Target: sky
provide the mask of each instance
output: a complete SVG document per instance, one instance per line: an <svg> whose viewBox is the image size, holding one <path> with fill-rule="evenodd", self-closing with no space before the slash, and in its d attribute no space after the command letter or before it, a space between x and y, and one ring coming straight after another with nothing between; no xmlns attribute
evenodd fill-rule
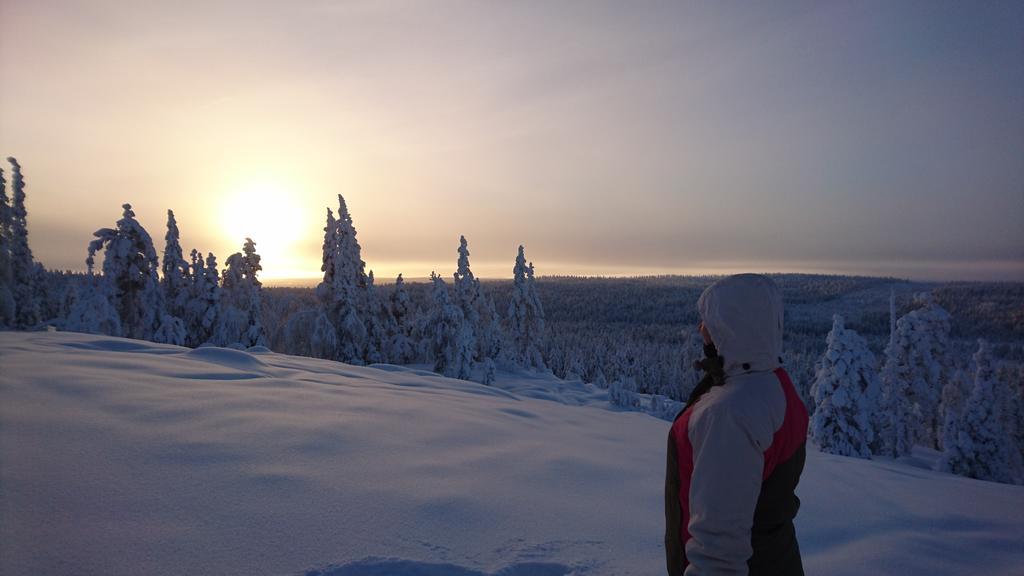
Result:
<svg viewBox="0 0 1024 576"><path fill-rule="evenodd" d="M460 234L468 238L473 270L482 277L509 277L520 243L539 274L612 275L778 271L871 274L921 279L1024 280L1024 2L922 1L843 2L359 1L123 1L0 0L0 156L17 156L25 174L31 248L47 268L82 270L93 230L113 226L128 201L162 252L168 209L174 209L184 247L214 252L222 264L251 235L262 255L266 280L318 276L326 210L343 194L352 214L367 265L381 279L453 273Z"/></svg>

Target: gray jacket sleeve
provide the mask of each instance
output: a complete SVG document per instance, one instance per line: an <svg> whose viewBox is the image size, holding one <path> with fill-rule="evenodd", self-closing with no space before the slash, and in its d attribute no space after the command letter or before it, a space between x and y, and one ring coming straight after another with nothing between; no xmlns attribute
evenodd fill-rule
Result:
<svg viewBox="0 0 1024 576"><path fill-rule="evenodd" d="M751 533L754 513L760 490L764 463L763 452L771 442L771 431L766 428L758 433L752 431L749 420L731 406L719 404L693 415L689 428L694 464L689 495L690 511L689 529L692 536L685 547L689 565L685 572L686 576L747 575L748 571L747 561L752 556Z"/></svg>

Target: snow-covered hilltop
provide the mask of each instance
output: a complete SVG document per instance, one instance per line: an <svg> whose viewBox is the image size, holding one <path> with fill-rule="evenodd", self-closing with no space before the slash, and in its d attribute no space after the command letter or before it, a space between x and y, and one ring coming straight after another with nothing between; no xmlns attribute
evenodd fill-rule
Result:
<svg viewBox="0 0 1024 576"><path fill-rule="evenodd" d="M511 282L481 282L471 270L468 239L461 235L451 285L434 271L428 284L407 286L400 273L393 284L378 284L363 258L352 214L339 193L337 213L327 207L321 256L323 279L314 290L263 290L261 257L251 237L218 269L216 255L192 249L186 262L175 213L168 208L163 257L127 202L113 228L96 229L87 250L87 275L49 270L34 260L28 239L25 180L18 160L10 157L12 198L0 168L0 329L36 331L52 328L190 347L216 346L242 350L258 347L282 353L360 365L384 363L427 366L442 376L494 385L498 371L532 371L593 385L616 408L646 412L671 421L700 377L692 366L704 354L696 332L695 296L709 284L710 278L665 277L616 281L547 278L540 289L534 267L519 245ZM920 446L944 452L936 469L979 479L1024 485L1024 355L1020 304L1024 286L969 287L968 304L929 287L914 293L897 318L897 286L902 293L915 285L890 279L778 274L777 279L788 303L783 360L813 418L812 436L822 451L843 456L907 458ZM871 351L872 342L880 353L878 321L888 317L887 344L879 357ZM977 332L976 346L954 319L964 312ZM888 314L878 314L878 288L888 291ZM835 314L832 330L826 337L819 319ZM95 274L98 255L102 255L101 274ZM565 388L549 378L547 387ZM953 316L942 305L958 307Z"/></svg>
<svg viewBox="0 0 1024 576"><path fill-rule="evenodd" d="M211 347L193 349L104 336L46 332L0 332L0 574L462 574L466 575L653 574L662 573L662 483L667 423L643 414L609 409L606 390L543 376L498 372L493 387L390 365L357 367L330 361ZM808 574L1011 574L1024 564L1024 488L936 473L913 466L915 459L869 461L810 452L799 494L804 503L796 523ZM935 456L918 449L917 460Z"/></svg>

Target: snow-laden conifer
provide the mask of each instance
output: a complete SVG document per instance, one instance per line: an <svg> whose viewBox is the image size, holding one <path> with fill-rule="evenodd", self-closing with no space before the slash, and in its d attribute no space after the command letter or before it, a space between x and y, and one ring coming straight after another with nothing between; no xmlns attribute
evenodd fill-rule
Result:
<svg viewBox="0 0 1024 576"><path fill-rule="evenodd" d="M187 333L184 320L176 316L173 316L167 313L162 313L158 327L153 336L153 341L155 342L171 344L179 346L185 346L187 339Z"/></svg>
<svg viewBox="0 0 1024 576"><path fill-rule="evenodd" d="M895 337L885 349L885 359L880 377L882 392L878 409L878 418L879 426L875 426L875 441L872 445L872 453L892 457L907 456L911 454L913 443L913 436L910 424L910 415L913 409L907 389L909 367L899 363Z"/></svg>
<svg viewBox="0 0 1024 576"><path fill-rule="evenodd" d="M641 401L636 392L636 382L634 378L630 376L624 376L615 380L608 386L609 402L612 406L616 406L631 409L639 409L641 406Z"/></svg>
<svg viewBox="0 0 1024 576"><path fill-rule="evenodd" d="M426 325L428 331L425 335L429 338L433 354L434 371L449 377L461 379L469 379L471 375L475 345L472 332L467 324L460 308L451 301L446 283L433 272L431 276L432 285L431 294L433 305L429 319Z"/></svg>
<svg viewBox="0 0 1024 576"><path fill-rule="evenodd" d="M185 309L186 345L195 347L208 343L213 343L220 314L220 277L215 256L209 252L205 262L200 251L193 249L191 253L191 276L190 297Z"/></svg>
<svg viewBox="0 0 1024 576"><path fill-rule="evenodd" d="M497 368L493 359L488 357L482 363L481 369L482 374L480 380L481 384L489 386L495 383L497 376Z"/></svg>
<svg viewBox="0 0 1024 576"><path fill-rule="evenodd" d="M944 385L941 395L941 409L943 424L941 441L943 449L947 450L957 444L966 398L970 391L966 375L963 371L958 370L950 380Z"/></svg>
<svg viewBox="0 0 1024 576"><path fill-rule="evenodd" d="M415 326L414 308L404 283L403 275L399 274L396 279L394 287L389 299L389 311L392 319L391 324L393 328L389 349L389 361L400 364L413 362L415 358L415 352L412 342L412 333Z"/></svg>
<svg viewBox="0 0 1024 576"><path fill-rule="evenodd" d="M833 318L833 326L827 337L827 348L822 358L811 390L816 406L811 422L811 434L823 452L870 459L870 445L873 439L871 415L875 407L871 400L877 395L878 383L874 356L868 348L866 343L855 331L845 328L842 317L836 313Z"/></svg>
<svg viewBox="0 0 1024 576"><path fill-rule="evenodd" d="M376 363L391 361L388 353L390 345L391 319L386 300L381 296L376 287L372 269L367 275L366 286L365 315L365 325L367 329L367 342L365 355L367 362Z"/></svg>
<svg viewBox="0 0 1024 576"><path fill-rule="evenodd" d="M25 189L25 182L20 165L13 156L7 159L11 165L12 202L10 208L10 243L13 292L16 307L15 312L15 327L24 328L35 326L40 320L35 281L35 265L28 239L27 216Z"/></svg>
<svg viewBox="0 0 1024 576"><path fill-rule="evenodd" d="M979 338L979 348L974 356L975 372L973 388L965 406L956 442L946 447L940 465L943 470L968 477L999 482L1010 482L1012 478L1009 466L1009 444L1003 418L1004 400L998 397L998 385L996 379L996 371L988 342Z"/></svg>
<svg viewBox="0 0 1024 576"><path fill-rule="evenodd" d="M260 264L260 257L255 248L255 244L252 239L246 238L242 252L233 254L228 257L222 279L222 289L219 330L215 339L219 344L227 346L235 345L243 347L266 346L266 338L262 324L261 296L262 292L261 284L258 278L258 272L263 269Z"/></svg>
<svg viewBox="0 0 1024 576"><path fill-rule="evenodd" d="M184 258L179 236L179 231L173 211L168 209L167 232L165 236L165 249L163 254L161 283L163 290L167 314L181 319L185 317L185 309L190 299L190 289L193 281L189 264Z"/></svg>
<svg viewBox="0 0 1024 576"><path fill-rule="evenodd" d="M582 361L575 349L566 355L564 374L563 380L582 380L584 377L584 369Z"/></svg>
<svg viewBox="0 0 1024 576"><path fill-rule="evenodd" d="M109 279L113 288L115 307L118 311L123 333L126 337L151 341L159 325L163 311L163 300L159 285L158 260L150 235L136 219L130 204L123 204L123 216L116 224L115 228L102 228L94 233L95 239L90 242L86 261L90 274L93 270L96 252L103 250L103 276Z"/></svg>
<svg viewBox="0 0 1024 576"><path fill-rule="evenodd" d="M282 352L292 355L304 356L318 358L332 358L336 356L337 341L336 331L326 314L322 306L318 305L311 307L305 308L291 315L283 329Z"/></svg>
<svg viewBox="0 0 1024 576"><path fill-rule="evenodd" d="M12 265L12 247L11 208L6 189L6 182L2 168L0 168L0 327L9 327L14 325L16 317L16 304L14 294L14 285Z"/></svg>
<svg viewBox="0 0 1024 576"><path fill-rule="evenodd" d="M465 236L460 236L460 244L458 251L457 269L454 275L453 289L455 302L462 311L469 327L473 330L475 337L480 331L479 320L478 300L480 296L479 285L470 268L468 244Z"/></svg>
<svg viewBox="0 0 1024 576"><path fill-rule="evenodd" d="M526 263L523 246L519 246L518 252L513 270L513 284L510 303L506 320L508 326L507 330L511 346L508 355L513 364L529 368L544 369L545 365L540 352L543 340L545 323L543 309L536 291L533 265Z"/></svg>
<svg viewBox="0 0 1024 576"><path fill-rule="evenodd" d="M40 262L36 261L33 268L33 282L36 292L36 300L41 323L55 326L60 323L63 297L65 293L68 271L49 271Z"/></svg>
<svg viewBox="0 0 1024 576"><path fill-rule="evenodd" d="M356 238L356 231L343 196L338 194L339 207L337 220L328 208L323 246L322 263L323 279L317 288L317 295L331 323L337 331L337 359L349 363L362 363L366 360L368 335L367 328L361 313L365 312L367 278L365 272L365 264L361 258L361 249Z"/></svg>
<svg viewBox="0 0 1024 576"><path fill-rule="evenodd" d="M896 456L908 456L915 442L937 447L940 433L938 405L942 387L948 377L946 353L948 346L950 327L950 316L926 293L917 298L923 306L898 319L895 333L886 351L886 363L883 369L884 408L888 413L886 452Z"/></svg>
<svg viewBox="0 0 1024 576"><path fill-rule="evenodd" d="M334 358L337 353L338 344L337 339L337 331L322 308L318 308L316 311L313 328L310 334L310 348L311 356L318 358Z"/></svg>
<svg viewBox="0 0 1024 576"><path fill-rule="evenodd" d="M475 359L482 364L489 358L493 360L499 355L501 344L501 333L499 321L493 302L483 289L481 283L474 275L470 267L468 243L464 236L460 236L459 256L454 281L454 294L456 303L462 311L476 343Z"/></svg>
<svg viewBox="0 0 1024 576"><path fill-rule="evenodd" d="M111 279L105 276L89 274L76 281L69 283L66 289L63 317L61 328L66 331L115 336L122 336L120 317L114 303L114 292Z"/></svg>
<svg viewBox="0 0 1024 576"><path fill-rule="evenodd" d="M1009 364L1003 363L996 370L996 394L1002 403L1002 411L1003 428L1006 435L1009 454L1008 465L1012 483L1019 484L1024 484L1024 447L1019 443L1024 430L1024 403L1021 395L1022 391L1022 383L1019 378L1020 372L1024 367L1012 368Z"/></svg>

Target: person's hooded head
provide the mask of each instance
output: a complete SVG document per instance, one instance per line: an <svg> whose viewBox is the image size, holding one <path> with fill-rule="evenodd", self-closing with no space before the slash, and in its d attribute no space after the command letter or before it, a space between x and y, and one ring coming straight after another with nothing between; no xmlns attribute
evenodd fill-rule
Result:
<svg viewBox="0 0 1024 576"><path fill-rule="evenodd" d="M740 274L721 279L710 286L702 293L697 304L699 313L724 363L726 377L746 372L773 370L781 365L783 318L782 294L775 282L766 276L755 274Z"/></svg>

